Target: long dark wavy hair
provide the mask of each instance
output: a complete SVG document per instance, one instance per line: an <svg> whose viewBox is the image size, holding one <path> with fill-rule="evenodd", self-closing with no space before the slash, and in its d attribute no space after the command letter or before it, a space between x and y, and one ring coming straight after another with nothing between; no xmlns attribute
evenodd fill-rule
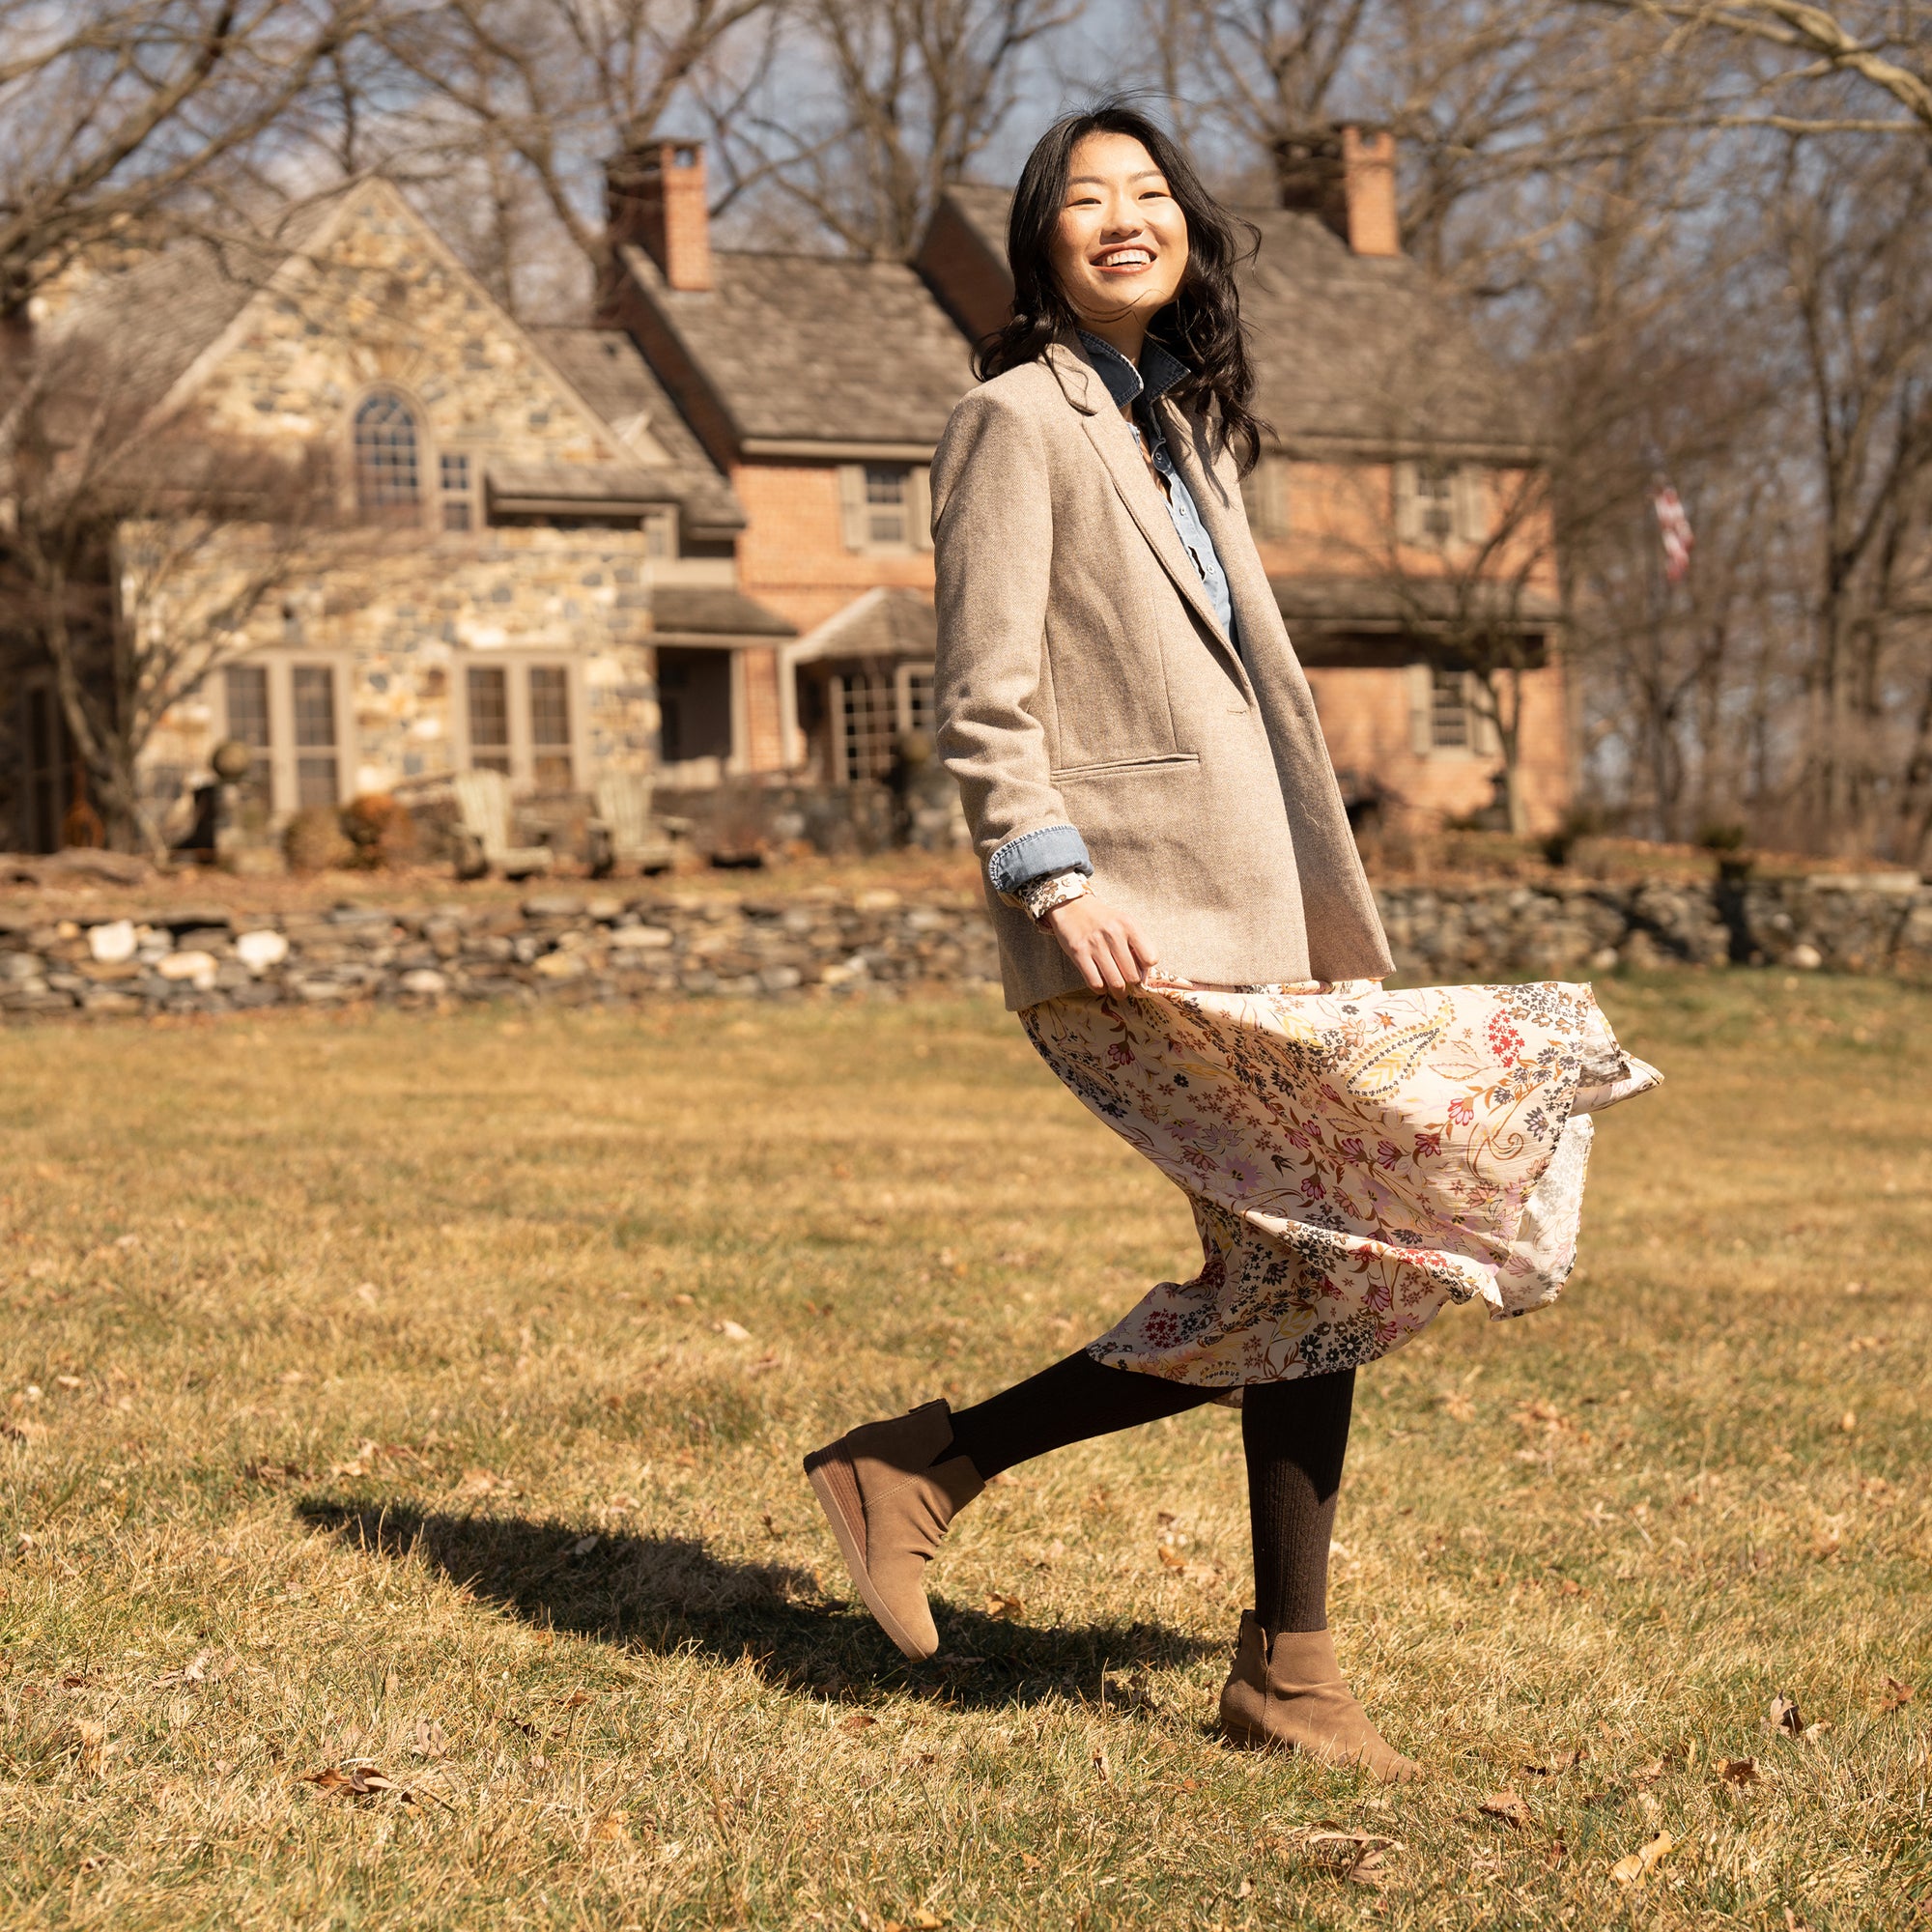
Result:
<svg viewBox="0 0 1932 1932"><path fill-rule="evenodd" d="M1240 315L1235 270L1257 253L1260 232L1220 206L1182 149L1150 118L1120 99L1109 99L1083 112L1062 117L1041 136L1025 164L1011 206L1007 246L1014 286L1010 320L980 346L975 366L982 381L1040 357L1054 341L1070 339L1082 325L1052 270L1051 246L1065 201L1073 149L1089 133L1117 133L1140 141L1162 173L1186 220L1189 263L1177 296L1153 319L1148 333L1188 367L1191 374L1168 392L1176 402L1199 413L1215 405L1221 438L1236 453L1243 476L1258 461L1265 426L1252 410L1255 381Z"/></svg>

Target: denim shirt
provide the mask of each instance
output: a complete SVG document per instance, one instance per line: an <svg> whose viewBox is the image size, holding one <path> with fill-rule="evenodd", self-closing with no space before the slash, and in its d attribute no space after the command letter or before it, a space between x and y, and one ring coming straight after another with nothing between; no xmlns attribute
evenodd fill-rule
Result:
<svg viewBox="0 0 1932 1932"><path fill-rule="evenodd" d="M1238 651L1228 582L1218 555L1192 497L1171 459L1161 422L1151 405L1187 374L1187 368L1158 345L1151 342L1144 347L1139 369L1109 343L1083 330L1079 337L1118 408L1130 408L1151 453L1153 466L1164 484L1170 519L1200 574L1205 590L1224 632Z"/></svg>
<svg viewBox="0 0 1932 1932"><path fill-rule="evenodd" d="M1131 407L1165 490L1170 519L1201 576L1208 601L1230 640L1239 650L1227 577L1192 497L1172 460L1159 417L1150 405L1188 373L1184 365L1151 341L1144 347L1139 369L1114 347L1083 330L1079 338L1118 408ZM1079 831L1069 824L1044 826L1009 839L991 854L987 867L989 883L1002 898L1032 913L1028 891L1069 871L1091 876L1094 868Z"/></svg>

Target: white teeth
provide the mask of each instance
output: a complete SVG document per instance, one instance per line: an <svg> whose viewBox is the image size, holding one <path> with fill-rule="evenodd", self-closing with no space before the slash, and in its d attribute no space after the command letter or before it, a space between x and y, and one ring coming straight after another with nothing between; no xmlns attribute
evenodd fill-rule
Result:
<svg viewBox="0 0 1932 1932"><path fill-rule="evenodd" d="M1149 266L1152 258L1148 251L1137 249L1128 249L1108 254L1101 257L1098 265L1103 267Z"/></svg>

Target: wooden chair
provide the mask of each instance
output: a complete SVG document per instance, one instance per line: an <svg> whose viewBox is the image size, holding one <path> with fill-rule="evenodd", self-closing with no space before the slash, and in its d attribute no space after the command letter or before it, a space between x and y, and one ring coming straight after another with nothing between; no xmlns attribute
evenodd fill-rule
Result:
<svg viewBox="0 0 1932 1932"><path fill-rule="evenodd" d="M511 807L508 780L495 770L479 769L453 774L452 787L460 821L457 837L457 876L476 879L494 868L512 880L550 870L555 856L549 846L515 846L510 843Z"/></svg>
<svg viewBox="0 0 1932 1932"><path fill-rule="evenodd" d="M642 774L608 771L598 775L594 788L596 814L589 823L590 864L594 877L608 876L618 864L635 864L642 873L668 870L676 858L675 834L690 831L690 821L652 815L653 781Z"/></svg>

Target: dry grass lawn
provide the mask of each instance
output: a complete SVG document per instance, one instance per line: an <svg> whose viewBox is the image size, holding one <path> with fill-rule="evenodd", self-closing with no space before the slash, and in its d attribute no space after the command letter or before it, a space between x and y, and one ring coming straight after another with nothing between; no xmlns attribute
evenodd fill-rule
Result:
<svg viewBox="0 0 1932 1932"><path fill-rule="evenodd" d="M1237 1421L1217 1407L1024 1467L967 1513L935 1579L946 1656L909 1668L854 1606L796 1460L839 1426L941 1392L967 1399L1053 1359L1188 1260L1182 1201L1064 1094L988 1004L284 1019L0 1036L0 1924L38 1927L1486 1926L1862 1928L1932 1923L1932 1529L1928 1413L1932 995L1880 983L1687 975L1607 984L1605 1006L1671 1085L1602 1122L1582 1266L1558 1309L1497 1326L1461 1310L1365 1376L1336 1557L1335 1622L1346 1665L1389 1736L1430 1768L1425 1788L1382 1797L1346 1774L1222 1750L1209 1719L1245 1585ZM1776 1697L1795 1698L1802 1738L1771 1724Z"/></svg>

